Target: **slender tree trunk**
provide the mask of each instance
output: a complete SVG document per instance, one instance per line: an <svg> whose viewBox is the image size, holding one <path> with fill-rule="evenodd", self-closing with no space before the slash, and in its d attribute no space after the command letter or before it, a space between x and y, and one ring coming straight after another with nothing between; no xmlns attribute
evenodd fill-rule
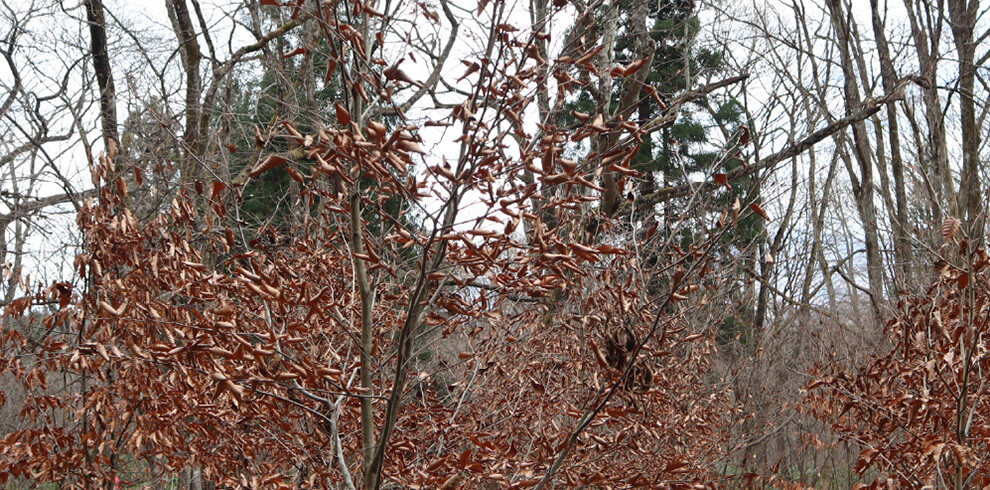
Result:
<svg viewBox="0 0 990 490"><path fill-rule="evenodd" d="M639 98L650 70L642 69L624 80L617 98L614 110L610 110L613 102L610 96L614 82L608 71L613 62L615 43L620 39L617 35L619 15L618 11L620 7L617 3L612 9L615 14L607 20L604 47L602 54L607 57L603 61L604 67L599 88L600 98L597 109L599 113L608 115L610 120L625 120L639 107ZM647 67L652 66L654 53L657 47L652 38L648 35L649 31L645 21L648 17L647 4L643 2L634 3L627 15L629 19L637 19L636 24L624 26L635 34L626 36L636 59L647 59ZM601 184L604 189L601 199L601 210L608 216L614 216L622 199L615 172L606 170L603 174ZM599 137L598 153L606 152L615 147L620 133L616 131Z"/></svg>
<svg viewBox="0 0 990 490"><path fill-rule="evenodd" d="M376 489L380 482L380 465L375 465L376 441L373 398L373 378L372 351L374 344L374 328L373 317L376 299L375 287L363 258L352 255L361 303L361 334L360 338L361 360L359 383L366 396L361 398L361 407L360 411L364 477L365 489ZM362 70L366 70L369 65L369 52L353 52L355 63L350 73L351 81L345 81L345 85L352 84L348 99L352 123L362 129L366 123L364 116L365 105L356 86L362 82ZM363 213L360 185L360 171L352 176L355 181L351 190L350 202L351 206L351 245L353 254L364 254ZM367 13L361 13L362 39L364 46L371 46L371 38L372 34ZM384 433L377 439L380 444L387 445L387 438ZM369 6L373 7L378 2L372 1Z"/></svg>
<svg viewBox="0 0 990 490"><path fill-rule="evenodd" d="M373 383L372 375L373 371L372 358L374 327L373 318L375 299L375 291L364 260L359 257L354 257L354 271L361 303L361 332L360 345L361 351L360 384L365 396L361 398L361 416L363 459L366 471L366 488L375 488L370 484L377 480L377 475L372 475L369 469L375 450L375 427L372 395ZM353 254L365 255L362 214L361 197L359 189L353 189L350 200L351 208L351 246Z"/></svg>
<svg viewBox="0 0 990 490"><path fill-rule="evenodd" d="M108 158L113 159L116 153L120 141L117 130L116 102L115 89L108 54L104 8L101 0L84 0L91 38L91 47L95 73L100 91L100 111L104 146ZM81 422L83 428L89 428L89 410L87 409L89 382L87 373L83 372L80 378L80 392L82 399L83 414ZM95 452L92 448L86 447L85 452L85 457L87 464L93 464ZM81 338L86 322L79 322L79 335Z"/></svg>
<svg viewBox="0 0 990 490"><path fill-rule="evenodd" d="M923 162L929 162L930 175L935 176L930 185L936 195L931 212L934 222L941 224L946 212L952 213L955 208L955 193L951 170L949 166L943 110L938 94L937 77L939 56L939 43L942 34L943 16L937 11L933 11L931 2L914 0L904 0L922 78L926 82L922 88L924 98L927 139L927 155ZM941 10L941 0L936 9Z"/></svg>
<svg viewBox="0 0 990 490"><path fill-rule="evenodd" d="M801 302L807 304L812 302L812 284L815 269L818 268L822 274L828 296L830 312L836 309L836 297L827 262L824 257L823 236L825 216L829 201L833 181L837 172L838 155L836 152L831 159L825 181L822 185L821 200L816 203L815 199L816 191L815 167L813 163L809 180L809 210L812 227L812 244L802 286ZM810 153L812 162L814 161L814 153Z"/></svg>
<svg viewBox="0 0 990 490"><path fill-rule="evenodd" d="M859 179L850 171L853 192L862 223L866 253L870 298L875 321L877 325L883 325L883 315L881 309L883 298L883 271L877 226L877 219L874 199L873 164L870 156L869 141L864 121L852 123L853 140L851 144L859 169ZM851 112L861 103L851 51L851 32L849 22L840 0L827 0L839 50L844 77L844 96L847 111Z"/></svg>
<svg viewBox="0 0 990 490"><path fill-rule="evenodd" d="M767 244L767 232L765 231L756 239L760 241L760 251L759 258L761 279L759 289L756 312L754 321L755 333L760 336L764 331L769 303L770 287L774 272L775 258L784 247L785 238L790 231L798 198L797 194L799 173L798 168L798 157L792 158L790 191L786 210L772 241Z"/></svg>
<svg viewBox="0 0 990 490"><path fill-rule="evenodd" d="M980 128L976 116L975 84L977 71L974 61L976 45L973 36L979 10L979 0L948 0L951 28L958 57L960 114L962 137L963 168L956 214L965 219L965 230L970 242L970 250L974 250L983 243L985 219L983 212L983 195L979 172L979 164Z"/></svg>
<svg viewBox="0 0 990 490"><path fill-rule="evenodd" d="M201 54L196 32L185 0L166 0L166 7L180 46L179 51L186 77L185 98L185 128L183 140L185 150L180 165L180 176L184 184L190 184L199 180L200 168L199 160L203 155L205 147L205 131L207 123L201 100L203 86L200 72Z"/></svg>
<svg viewBox="0 0 990 490"><path fill-rule="evenodd" d="M119 143L117 127L116 98L114 82L108 56L105 18L102 0L84 0L91 38L91 48L95 73L100 92L100 111L104 143L108 147L110 139Z"/></svg>
<svg viewBox="0 0 990 490"><path fill-rule="evenodd" d="M894 270L894 284L898 290L904 289L905 285L910 284L911 272L911 247L908 232L907 204L898 117L895 104L888 104L886 108L887 124L890 146L890 168L893 178L893 188L895 200L895 209L893 215L894 255L896 263ZM891 57L878 6L878 0L871 0L872 22L877 52L879 57L883 87L886 93L892 93L897 83L897 74Z"/></svg>

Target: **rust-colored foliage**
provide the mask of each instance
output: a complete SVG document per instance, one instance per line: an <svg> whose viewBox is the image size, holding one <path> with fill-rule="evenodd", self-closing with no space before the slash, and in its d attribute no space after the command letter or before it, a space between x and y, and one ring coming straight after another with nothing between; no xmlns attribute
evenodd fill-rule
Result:
<svg viewBox="0 0 990 490"><path fill-rule="evenodd" d="M221 484L333 484L342 478L334 448L339 444L348 471L359 473L358 399L366 395L380 401L388 393L396 335L403 325L413 289L406 278L418 260L446 244L442 265L428 275L437 286L420 330L413 376L383 472L391 483L438 487L456 474L465 482L525 486L538 480L569 439L576 422L615 388L614 400L603 406L559 473L568 484L645 485L702 478L717 448L725 400L701 382L711 346L675 313L661 314L645 290L631 254L614 246L562 242L557 230L542 229L536 216L526 211L532 239L479 228L430 237L393 221L384 240L368 236L363 257L347 249L349 201L327 188L325 174L347 176L354 164L375 181L375 190L415 198L386 163L410 158L396 143L402 133L362 146L359 134L334 129L319 136L311 150L320 166L305 178L304 196L320 214L289 235L265 228L247 245L227 227L207 227L187 196L178 195L167 214L139 224L114 186L103 186L100 202L89 202L78 217L90 247L75 263L90 286L69 306L64 285L51 289L62 309L43 322L53 333L37 348L14 330L4 338L5 366L35 392L23 409L37 427L13 433L4 439L0 475L48 480L102 481L132 470L119 462L124 454L173 472L191 463L201 466L206 477ZM354 260L366 260L376 276L374 389L368 394L354 384L361 353L354 341L361 308L352 287ZM46 378L64 373L76 379L78 389L52 396L44 390ZM681 271L707 260L699 250L669 257ZM610 362L601 365L594 349L611 345ZM666 303L680 299L700 288L683 286ZM475 170L476 177L505 164L494 161ZM378 206L370 191L361 197L368 206ZM21 355L32 349L35 361L25 363ZM228 191L214 185L213 198Z"/></svg>
<svg viewBox="0 0 990 490"><path fill-rule="evenodd" d="M678 111L642 127L619 116L590 115L572 129L548 123L527 129L522 116L546 59L509 23L493 23L489 49L499 57L466 63L474 92L442 119L422 125L456 127L457 161L432 156L418 173L416 163L427 152L417 124L387 125L368 117L353 100L334 103L335 126L304 134L287 120L254 130L258 161L233 181L193 185L176 195L169 210L141 223L128 207L127 187L116 174L116 155L105 155L92 173L100 194L78 213L87 248L75 261L86 290L56 285L46 297L22 300L8 307L9 318L25 313L33 300L58 303L59 311L45 320L42 340L9 329L0 340L4 367L29 389L23 412L33 424L0 440L0 483L11 477L82 483L125 479L148 483L150 474L199 467L205 479L223 485L336 487L350 483L435 488L553 484L656 487L711 484L729 407L726 394L707 380L714 344L710 329L688 322L688 314L710 307L725 312L711 301L724 278L714 254L728 220L706 231L686 250L657 238L656 226L622 223L617 200L595 208L620 178L642 178L630 165L643 139L674 121ZM283 168L295 182L287 201L303 210L295 228L249 230L234 212L246 181ZM340 73L352 96L368 103L373 93L389 104L395 90L424 88L399 67L400 60L357 63L361 77ZM367 57L366 39L328 4L310 13L298 1L292 15L313 15L334 52ZM602 47L551 62L561 67L601 74L591 63ZM580 163L564 158L564 147L592 137L599 148ZM642 77L643 59L615 68L615 75ZM45 382L55 375L70 380L66 391L51 392ZM356 2L349 7L375 18L369 6ZM283 154L267 151L274 141L290 148ZM368 349L362 349L362 329L372 334ZM329 62L328 81L338 62Z"/></svg>
<svg viewBox="0 0 990 490"><path fill-rule="evenodd" d="M982 249L967 255L965 241L957 246L949 244L944 248L951 257L935 264L936 279L923 295L902 300L898 306L899 313L885 327L887 340L879 354L854 371L833 367L816 372L816 379L807 386L810 392L806 409L817 417L833 423L834 430L863 448L855 468L861 475L880 474L879 484L885 485L888 480L898 486L918 488L927 485L956 488L981 488L990 485L990 461L986 456L990 450L990 398L985 378L990 363L987 334L990 329L990 271L986 252ZM954 242L956 224L947 219L943 231L946 241Z"/></svg>

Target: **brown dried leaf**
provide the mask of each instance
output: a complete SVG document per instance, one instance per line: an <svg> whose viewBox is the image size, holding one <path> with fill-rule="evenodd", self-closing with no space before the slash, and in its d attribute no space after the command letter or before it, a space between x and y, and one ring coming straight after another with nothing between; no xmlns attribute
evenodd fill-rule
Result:
<svg viewBox="0 0 990 490"><path fill-rule="evenodd" d="M955 238L961 226L961 220L954 217L946 217L943 222L941 229L943 237L946 241L951 243L955 241Z"/></svg>
<svg viewBox="0 0 990 490"><path fill-rule="evenodd" d="M351 121L351 117L350 113L343 105L339 103L335 103L336 117L338 123L343 126L347 126Z"/></svg>
<svg viewBox="0 0 990 490"><path fill-rule="evenodd" d="M750 209L764 220L769 221L770 219L768 215L764 209L760 205L756 203L750 203L749 205Z"/></svg>
<svg viewBox="0 0 990 490"><path fill-rule="evenodd" d="M271 155L262 161L249 172L249 176L253 178L269 170L284 164L287 162L287 158L280 155Z"/></svg>
<svg viewBox="0 0 990 490"><path fill-rule="evenodd" d="M732 190L732 187L729 182L727 174L723 173L716 173L714 176L714 181L718 184L724 186L727 190Z"/></svg>

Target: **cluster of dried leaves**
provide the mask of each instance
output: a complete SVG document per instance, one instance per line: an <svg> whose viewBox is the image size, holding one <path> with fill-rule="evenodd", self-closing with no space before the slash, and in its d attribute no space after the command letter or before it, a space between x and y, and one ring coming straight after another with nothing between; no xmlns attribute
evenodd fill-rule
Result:
<svg viewBox="0 0 990 490"><path fill-rule="evenodd" d="M85 482L113 480L147 481L149 470L171 472L196 464L208 479L222 485L347 485L368 465L369 448L362 444L361 401L370 402L384 456L382 473L386 483L429 488L488 482L501 486L535 486L551 472L569 484L646 485L710 481L727 409L726 397L702 380L709 366L711 337L684 322L687 297L704 306L699 276L715 287L712 249L719 235L686 252L674 247L649 270L641 264L658 237L652 232L629 237L598 216L596 232L587 232L582 178L594 178L554 158L556 137L543 138L545 146L520 163L503 157L499 141L488 141L481 125L468 124L466 153L456 168L432 167L430 181L417 183L409 153L419 151L412 127L358 126L338 107L338 128L303 136L288 122L267 129L268 137L293 142L302 158L269 155L248 172L253 177L282 165L299 184L295 201L309 210L304 225L292 230L263 229L251 237L226 210L238 201L238 189L216 181L203 196L178 195L169 211L141 224L127 207L127 188L111 150L94 173L101 194L78 214L89 248L75 263L88 288L75 295L62 284L48 290L61 308L45 320L41 339L10 328L2 339L4 371L13 373L31 392L23 411L33 424L0 440L0 477ZM392 198L415 204L430 192L445 199L447 222L430 230L385 206ZM489 210L467 223L452 222L467 189L478 193ZM513 172L533 164L534 154L543 158L539 185L516 183ZM52 301L41 293L8 308L8 319L29 313L31 303ZM359 339L363 320L373 323L373 348L363 353ZM69 377L71 389L57 394L45 389L51 376ZM647 281L665 278L664 294L646 295ZM560 186L553 200L530 198L549 186ZM360 281L369 281L371 304L360 293ZM363 367L371 374L370 387L358 382ZM541 215L567 225L547 227Z"/></svg>
<svg viewBox="0 0 990 490"><path fill-rule="evenodd" d="M203 220L187 196L178 196L168 213L141 224L126 207L126 186L102 186L101 201L88 204L78 217L90 247L75 263L90 285L71 305L63 285L48 291L62 300L60 312L43 320L50 334L38 343L11 329L4 337L5 370L18 376L33 394L23 408L35 427L8 435L1 443L0 475L48 480L101 480L123 475L133 478L133 457L172 472L188 464L199 464L208 478L221 484L340 483L345 471L360 472L359 399L381 400L391 393L398 338L416 290L407 280L417 261L447 251L427 276L432 288L424 321L414 332L417 357L406 368L414 371L388 452L385 473L392 483L433 488L451 479L521 486L535 484L567 443L578 421L615 389L615 401L603 406L577 441L560 473L571 484L643 484L700 478L717 451L724 397L704 394L707 345L674 314L658 314L629 251L612 246L563 242L548 230L520 236L478 228L429 237L397 220L382 224L390 233L377 239L366 230L363 254L348 248L352 165L373 181L358 194L366 207L377 207L381 195L415 196L397 165L386 170L381 162L403 162L410 157L394 143L404 139L404 129L387 137L368 127L365 131L331 130L306 140L318 163L308 171L297 165L290 173L301 176L302 196L319 213L289 237L267 228L249 246L230 227L203 225L220 219L229 190L215 184L210 200L213 219ZM365 260L376 274L374 388L367 392L355 383L362 357L356 341L362 312L353 284L355 260ZM49 375L76 379L77 389L54 395L44 390ZM568 299L566 308L540 301L549 296ZM102 175L114 175L112 159L107 157ZM7 315L23 314L30 302L23 302ZM341 176L336 193L327 176ZM680 259L704 260L697 251ZM642 349L633 371L633 352Z"/></svg>
<svg viewBox="0 0 990 490"><path fill-rule="evenodd" d="M854 469L861 475L873 475L875 486L918 487L929 485L953 488L981 488L990 485L990 394L985 375L990 365L990 267L990 260L983 248L972 250L966 240L956 240L960 220L947 218L942 231L948 243L943 249L943 259L935 264L935 279L924 294L902 300L898 306L900 313L887 323L885 330L887 342L880 354L853 370L832 367L818 371L816 379L808 385L809 397L805 409L820 419L832 422L833 428L846 439L857 442L863 449Z"/></svg>

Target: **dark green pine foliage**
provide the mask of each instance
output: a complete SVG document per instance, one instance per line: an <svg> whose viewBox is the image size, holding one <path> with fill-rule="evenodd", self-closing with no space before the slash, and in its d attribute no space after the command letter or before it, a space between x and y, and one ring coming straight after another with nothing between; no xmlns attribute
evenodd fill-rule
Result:
<svg viewBox="0 0 990 490"><path fill-rule="evenodd" d="M745 108L735 98L722 94L713 94L681 107L677 120L670 128L662 130L645 140L633 162L634 168L648 176L636 182L637 194L648 197L658 186L674 186L717 173L728 173L743 164L738 140L742 127L747 124ZM650 17L653 27L650 34L656 45L653 61L647 80L668 107L678 96L700 82L726 71L722 51L698 46L696 41L702 26L694 1L689 0L648 0ZM681 246L687 247L704 236L694 236L696 230L705 230L704 223L738 198L744 208L748 202L759 202L759 186L748 177L732 182L732 189L720 189L713 198L712 206L699 210L696 226L682 226ZM744 212L737 227L724 236L725 253L737 252L764 236L764 224L761 218ZM640 123L662 116L664 110L653 97L642 97L636 115ZM661 219L667 224L682 216L685 203L674 201L667 204L667 211ZM617 46L616 59L618 63L627 63L635 59L623 37Z"/></svg>
<svg viewBox="0 0 990 490"><path fill-rule="evenodd" d="M300 132L312 134L320 128L323 122L313 118L332 113L333 103L341 96L338 82L334 78L328 85L317 79L314 100L306 100L305 91L298 89L301 81L296 78L291 95L276 81L277 73L269 68L256 79L245 78L234 82L232 104L234 119L230 133L232 147L239 150L231 155L232 174L236 175L244 168L255 164L262 155L291 151L286 140L276 138L269 140L263 149L255 148L254 127L259 126L263 130L277 121L291 118L293 124ZM284 167L277 167L250 180L243 191L241 207L242 215L254 228L267 225L286 230L293 224L292 216L298 214L298 209L293 210L294 203L288 200L295 184ZM313 56L313 74L325 73L327 61L325 41L321 41ZM298 73L302 57L296 56L284 60L286 73ZM299 161L289 165L299 165L304 173L309 174L313 162Z"/></svg>
<svg viewBox="0 0 990 490"><path fill-rule="evenodd" d="M660 186L674 186L713 172L723 173L742 162L726 161L725 154L733 144L720 134L734 132L745 123L745 112L741 104L733 98L720 95L712 95L682 106L674 126L653 134L652 138L645 139L633 162L634 168L647 176L635 182L636 195L649 196ZM697 46L696 40L702 27L693 0L646 0L648 4L650 36L657 45L646 83L655 88L665 106L669 106L682 92L726 70L722 52ZM635 24L621 19L614 57L616 64L626 64L636 60L637 56L632 50L630 33L620 27ZM577 123L569 114L570 110L587 113L594 113L595 103L589 91L581 91L568 103L562 119L566 125ZM632 117L641 124L663 115L664 110L656 100L643 92L639 105ZM632 3L645 0L620 0L623 8L621 15L632 15ZM612 110L616 108L622 84L618 83L612 98ZM609 7L605 5L599 8L603 14ZM670 208L676 208L679 203L674 202ZM734 189L732 199L739 193Z"/></svg>
<svg viewBox="0 0 990 490"><path fill-rule="evenodd" d="M633 161L633 168L643 173L644 177L634 182L634 192L645 199L660 187L675 186L729 172L742 165L748 148L738 143L743 126L751 125L744 106L732 96L713 94L682 106L675 124L646 138ZM697 39L702 26L693 0L646 0L648 4L650 36L657 45L646 82L654 88L668 108L680 94L708 80L717 80L726 69L722 50L698 46ZM679 227L677 243L684 249L705 239L711 223L738 199L742 208L737 226L723 235L720 254L730 260L744 260L748 268L755 269L755 249L766 237L763 219L748 210L748 203L761 203L759 183L750 177L733 180L731 189L721 188L708 198L710 205L690 208L695 209ZM744 276L737 280L736 311L723 326L720 338L747 337L755 308L755 297ZM669 230L684 218L684 210L689 209L686 199L664 202L658 216L653 209L640 210L647 229L653 219L661 223L661 229ZM616 64L626 64L636 59L628 32L624 32L621 26L636 24L619 20L620 31L614 55ZM633 117L641 124L662 116L664 110L654 98L643 95ZM588 92L579 92L567 109L594 113L594 101ZM622 0L624 15L631 15L633 2L645 0ZM618 84L612 99L613 111L622 85ZM657 291L665 289L658 283Z"/></svg>
<svg viewBox="0 0 990 490"><path fill-rule="evenodd" d="M304 134L314 134L334 119L334 103L343 100L344 95L339 77L335 75L325 84L322 76L326 71L330 49L321 37L313 51L313 73L316 90L311 100L306 100L306 91L301 89L302 81L297 77L290 82L294 85L287 90L276 71L268 69L255 79L245 78L236 82L232 91L234 119L230 133L232 147L239 150L231 155L232 175L236 175L246 167L253 165L266 154L290 152L289 142L280 138L271 138L263 149L255 148L254 129L256 125L264 129L279 121L290 120L295 128ZM287 233L295 225L300 212L313 212L313 209L302 211L298 208L302 203L291 201L298 193L297 184L293 181L284 167L277 167L249 180L242 192L241 215L255 229L268 225ZM365 207L368 232L378 235L390 221L406 223L405 212L410 205L401 198L392 198L384 201L381 209L388 217L381 216L376 207ZM300 66L303 56L295 56L283 60L285 73L301 73ZM289 162L307 175L312 173L313 161L302 160ZM392 130L402 122L393 117L380 121ZM292 37L283 49L290 52L300 41ZM361 180L362 187L372 185L371 181Z"/></svg>
<svg viewBox="0 0 990 490"><path fill-rule="evenodd" d="M732 99L720 100L710 97L697 104L684 105L673 127L658 132L652 139L645 140L633 163L635 169L658 178L664 186L682 184L693 175L698 175L711 169L723 153L724 143L712 141L713 123L725 127L739 126L742 114L741 106ZM656 89L661 98L667 106L681 93L691 88L699 80L723 70L722 53L705 48L697 48L694 43L702 27L692 0L647 0L649 4L650 20L653 26L650 35L657 45L646 82ZM642 123L661 116L664 111L653 97L642 97L635 116ZM620 63L632 62L635 56L621 37L617 47L616 60ZM638 182L638 195L647 196L656 189L656 179L646 178ZM713 115L705 109L715 103Z"/></svg>

